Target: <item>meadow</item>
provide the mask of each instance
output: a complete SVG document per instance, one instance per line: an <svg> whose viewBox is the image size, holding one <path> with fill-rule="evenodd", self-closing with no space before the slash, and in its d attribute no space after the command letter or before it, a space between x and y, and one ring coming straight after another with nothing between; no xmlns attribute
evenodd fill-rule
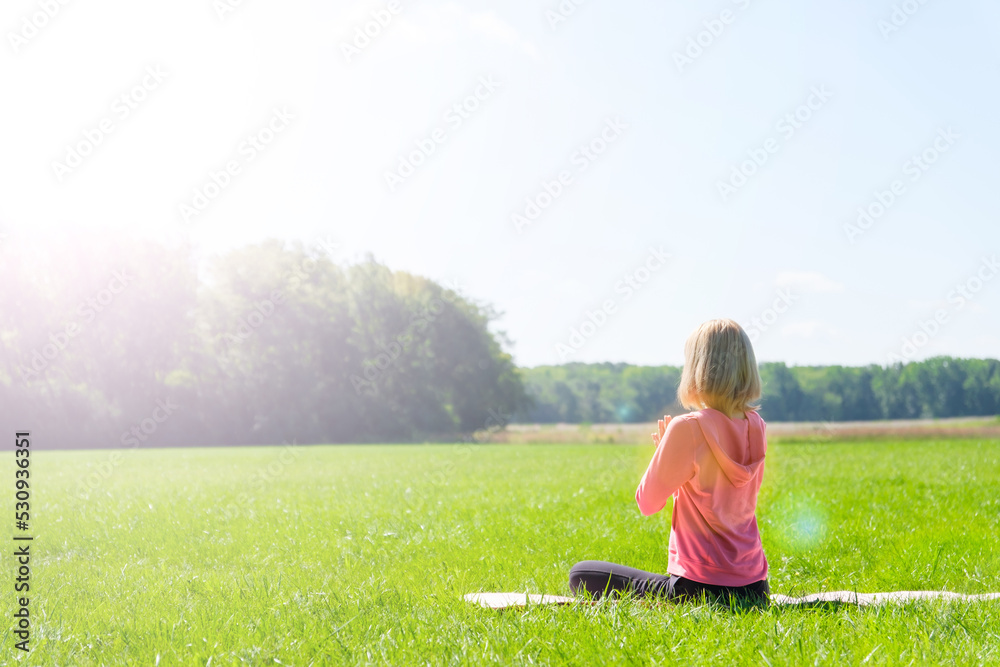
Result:
<svg viewBox="0 0 1000 667"><path fill-rule="evenodd" d="M711 605L648 604L629 600L585 606L490 611L467 604L461 595L477 591L523 591L568 594L567 571L576 560L599 558L663 572L670 513L644 519L634 505L633 491L654 447L616 444L462 444L160 449L124 451L116 461L109 450L34 452L32 653L17 652L7 627L2 654L4 664L112 665L527 664L830 664L995 664L1000 661L1000 602L920 603L872 608L775 608L737 612ZM772 442L758 512L773 592L794 595L827 590L946 590L967 593L1000 592L1000 553L996 547L1000 512L1000 439L925 439L911 440ZM12 603L12 559L7 558L8 606Z"/></svg>

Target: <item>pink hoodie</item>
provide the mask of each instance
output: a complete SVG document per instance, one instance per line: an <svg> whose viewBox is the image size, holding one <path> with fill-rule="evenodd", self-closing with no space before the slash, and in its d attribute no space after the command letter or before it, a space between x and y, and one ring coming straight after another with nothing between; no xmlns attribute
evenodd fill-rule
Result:
<svg viewBox="0 0 1000 667"><path fill-rule="evenodd" d="M667 573L702 583L725 586L744 586L767 578L768 566L762 547L755 514L756 502L763 475L766 448L765 423L755 411L748 411L746 420L733 419L714 409L705 409L672 418L636 491L636 501L643 515L651 515L663 509L671 496L675 497L669 541Z"/></svg>

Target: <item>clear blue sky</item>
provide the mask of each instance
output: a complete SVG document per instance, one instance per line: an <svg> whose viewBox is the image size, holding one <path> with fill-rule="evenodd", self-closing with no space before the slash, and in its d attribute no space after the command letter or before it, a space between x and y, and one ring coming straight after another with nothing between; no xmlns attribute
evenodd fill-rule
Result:
<svg viewBox="0 0 1000 667"><path fill-rule="evenodd" d="M343 260L371 254L388 265L459 285L465 294L498 307L518 364L534 365L568 360L679 364L685 335L705 318L730 317L754 328L758 358L800 364L880 364L917 336L906 356L1000 356L1000 278L987 260L999 252L997 73L1000 69L1000 6L983 0L929 1L893 26L894 1L849 0L833 3L764 2L626 3L586 0L554 28L547 13L559 2L494 3L423 0L361 3L246 0L222 13L223 0L154 4L106 0L68 3L34 32L26 26L40 9L32 0L11 0L1 14L0 87L7 93L0 144L0 233L39 240L70 229L192 239L208 254L269 237L336 240ZM185 221L181 210L230 160L240 169L202 211ZM519 233L511 219L564 171L568 185ZM421 142L435 150L391 188L385 175ZM610 299L612 312L566 357L572 330ZM344 46L381 10L392 16L363 49L346 56ZM66 171L67 150L100 130L102 121L112 129L78 166ZM860 234L844 231L879 194L891 205ZM724 197L718 186L755 153L762 165ZM699 38L704 45L687 63L677 60ZM462 116L448 109L479 92ZM636 273L647 280L633 289L620 280ZM665 263L650 260L651 249L671 255ZM258 150L244 140L263 131ZM933 164L911 162L926 151Z"/></svg>

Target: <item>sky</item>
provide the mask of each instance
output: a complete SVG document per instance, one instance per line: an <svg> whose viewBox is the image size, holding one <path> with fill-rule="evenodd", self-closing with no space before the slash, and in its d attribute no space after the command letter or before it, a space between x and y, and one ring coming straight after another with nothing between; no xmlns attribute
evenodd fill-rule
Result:
<svg viewBox="0 0 1000 667"><path fill-rule="evenodd" d="M843 0L832 4L749 0L614 3L598 0L499 3L414 0L343 2L204 0L151 4L109 0L82 2L10 0L0 12L0 87L7 95L0 111L0 243L38 243L66 234L190 239L204 257L272 237L319 245L345 263L371 255L392 268L430 277L503 314L493 325L509 337L515 361L524 367L573 361L681 365L684 339L704 319L732 317L750 332L758 359L799 365L888 363L941 355L1000 357L1000 214L996 72L1000 69L1000 6L987 1Z"/></svg>

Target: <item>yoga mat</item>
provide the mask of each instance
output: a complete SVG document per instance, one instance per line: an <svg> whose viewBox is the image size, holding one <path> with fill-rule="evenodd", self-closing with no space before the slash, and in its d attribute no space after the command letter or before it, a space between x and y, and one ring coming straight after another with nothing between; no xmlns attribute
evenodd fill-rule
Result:
<svg viewBox="0 0 1000 667"><path fill-rule="evenodd" d="M793 597L777 594L771 594L770 599L772 605L792 606L811 606L829 603L853 604L860 606L868 606L889 603L902 603L921 600L977 601L1000 599L1000 593L992 593L971 595L942 591L902 591L875 593L859 593L852 591L832 591L812 594L800 597ZM482 592L463 595L466 601L491 609L503 609L547 604L564 605L588 602L581 598L553 595L506 592Z"/></svg>
<svg viewBox="0 0 1000 667"><path fill-rule="evenodd" d="M489 609L505 609L511 607L523 607L538 604L556 604L560 605L573 604L578 602L577 598L564 596L521 593L498 593L482 592L480 593L471 593L464 596L465 600Z"/></svg>
<svg viewBox="0 0 1000 667"><path fill-rule="evenodd" d="M852 591L834 591L811 594L801 597L794 597L772 594L770 598L772 604L785 605L797 605L836 602L865 606L889 603L902 603L919 600L941 600L970 601L1000 599L1000 593L975 594L971 595L942 591L901 591L874 593L860 593Z"/></svg>

